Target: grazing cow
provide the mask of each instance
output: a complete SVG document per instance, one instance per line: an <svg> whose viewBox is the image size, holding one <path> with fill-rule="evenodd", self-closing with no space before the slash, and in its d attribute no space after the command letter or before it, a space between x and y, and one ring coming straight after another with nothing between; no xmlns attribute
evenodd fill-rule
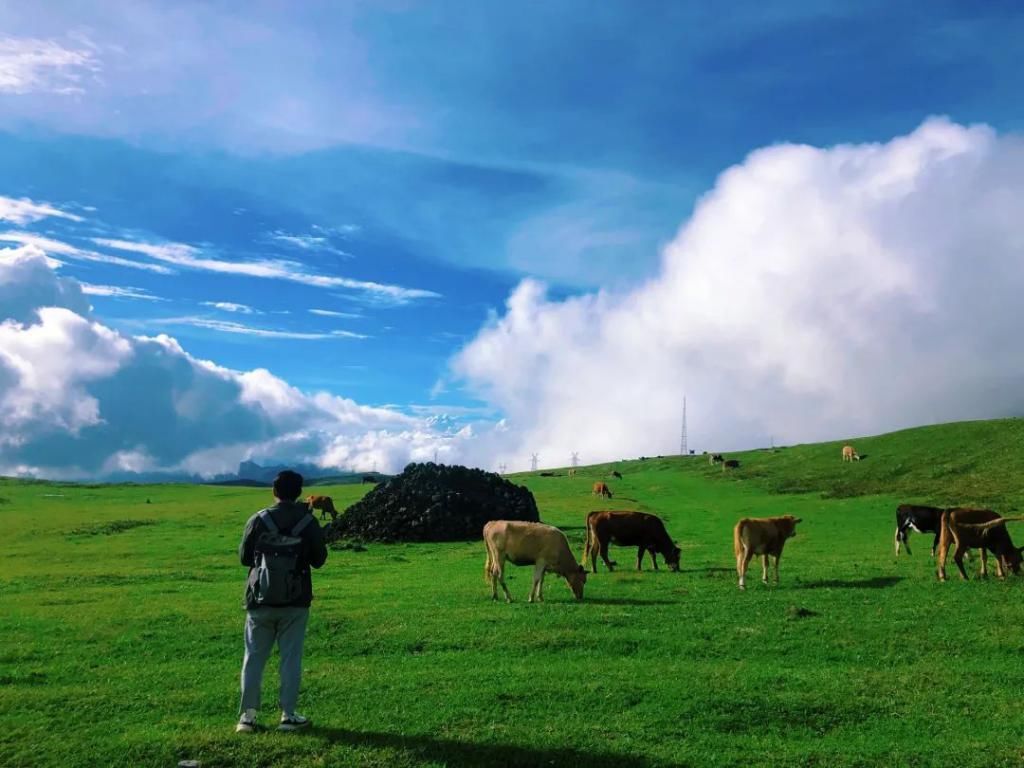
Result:
<svg viewBox="0 0 1024 768"><path fill-rule="evenodd" d="M937 561L937 574L940 581L946 581L945 563L950 547L954 547L954 560L964 581L968 578L963 563L964 554L971 548L980 549L981 555L980 576L987 576L987 551L996 556L997 576L1003 578L1007 569L1016 574L1020 573L1024 548L1016 548L1004 524L1008 521L1016 521L1024 519L1020 517L1002 517L993 511L986 509L952 508L943 513Z"/></svg>
<svg viewBox="0 0 1024 768"><path fill-rule="evenodd" d="M754 555L762 555L762 581L768 584L768 556L774 557L775 583L779 582L779 560L786 540L796 535L795 527L802 519L789 515L779 517L767 518L743 518L734 527L734 549L740 589L745 589L745 577L749 563Z"/></svg>
<svg viewBox="0 0 1024 768"><path fill-rule="evenodd" d="M621 479L623 478L622 474L619 471L615 470L611 473L614 478Z"/></svg>
<svg viewBox="0 0 1024 768"><path fill-rule="evenodd" d="M337 512L334 506L331 496L315 495L311 495L306 499L311 513L315 510L320 510L320 519L325 520L328 513L333 521L337 519Z"/></svg>
<svg viewBox="0 0 1024 768"><path fill-rule="evenodd" d="M592 495L599 495L606 498L612 498L613 494L605 482L595 482L592 489Z"/></svg>
<svg viewBox="0 0 1024 768"><path fill-rule="evenodd" d="M724 457L720 454L709 454L709 464L714 465L715 463L719 463L724 462Z"/></svg>
<svg viewBox="0 0 1024 768"><path fill-rule="evenodd" d="M723 472L724 472L728 469L734 469L740 467L740 461L732 459L734 460L726 460L722 462Z"/></svg>
<svg viewBox="0 0 1024 768"><path fill-rule="evenodd" d="M483 529L483 536L487 554L485 565L485 577L492 585L492 599L497 600L497 584L501 585L508 603L513 601L503 577L506 559L516 565L534 565L533 580L528 602L543 601L543 579L547 571L555 572L565 579L577 600L582 600L586 576L585 569L574 559L565 535L557 528L541 523L497 520L488 522Z"/></svg>
<svg viewBox="0 0 1024 768"><path fill-rule="evenodd" d="M844 462L849 461L859 461L860 457L852 445L845 445L842 449L842 459Z"/></svg>
<svg viewBox="0 0 1024 768"><path fill-rule="evenodd" d="M539 476L544 477L554 477L556 473L549 471L543 471L539 473Z"/></svg>
<svg viewBox="0 0 1024 768"><path fill-rule="evenodd" d="M678 571L681 550L670 538L661 519L654 515L635 511L592 511L586 517L586 537L582 560L585 568L589 556L592 572L597 573L596 565L598 554L611 572L618 563L608 559L608 547L610 543L622 546L637 546L637 571L642 570L642 560L645 552L649 551L654 569L658 571L657 554L661 554L670 570Z"/></svg>
<svg viewBox="0 0 1024 768"><path fill-rule="evenodd" d="M908 504L902 504L898 506L896 516L897 524L895 536L895 546L896 556L900 554L901 544L906 547L907 555L911 554L909 543L908 534L911 530L921 533L934 533L934 539L930 554L934 557L940 541L942 515L944 510L936 507Z"/></svg>

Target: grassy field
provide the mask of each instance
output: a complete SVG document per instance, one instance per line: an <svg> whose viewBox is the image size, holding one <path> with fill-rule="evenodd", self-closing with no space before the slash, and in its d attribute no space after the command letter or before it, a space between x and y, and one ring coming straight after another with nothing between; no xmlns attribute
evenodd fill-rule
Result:
<svg viewBox="0 0 1024 768"><path fill-rule="evenodd" d="M588 493L594 478L606 479L610 467L584 468L578 478L519 476L537 496L543 519L563 527L578 553L585 511L596 508L638 508L659 513L683 549L681 573L602 570L587 583L585 602L574 603L566 585L549 577L544 604L528 605L529 569L511 569L512 605L491 602L482 574L484 554L481 542L337 549L316 576L300 708L317 726L304 734L234 735L242 639L244 570L236 562L236 547L246 518L269 500L264 489L170 486L79 486L0 482L0 516L6 532L0 579L0 766L171 766L188 757L212 766L587 766L756 765L1017 766L1024 763L1024 641L1020 579L936 583L925 537L908 557L893 554L894 507L901 500L986 503L1008 510L1024 501L1024 426L1018 421L950 425L854 441L867 460L843 465L838 443L741 454L742 468L727 475L697 457L616 464L626 478L611 482L616 498L599 502ZM745 594L737 591L730 532L736 518L786 513L804 520L782 559L780 587L764 587L755 576ZM352 485L327 489L342 508L367 490ZM276 670L268 669L264 700L275 702ZM617 559L626 566L634 553L619 549Z"/></svg>

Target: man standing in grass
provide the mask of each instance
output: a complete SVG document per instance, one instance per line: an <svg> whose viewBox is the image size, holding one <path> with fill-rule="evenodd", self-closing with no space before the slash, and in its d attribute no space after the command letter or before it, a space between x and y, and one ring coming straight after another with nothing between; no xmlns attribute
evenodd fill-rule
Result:
<svg viewBox="0 0 1024 768"><path fill-rule="evenodd" d="M240 718L236 727L237 732L254 732L257 728L256 717L260 708L262 675L275 643L280 653L280 683L279 702L282 712L278 730L292 731L310 727L310 720L297 713L295 708L299 692L304 638L312 596L311 567L320 568L327 559L327 551L323 532L305 504L298 501L302 491L303 477L287 469L278 474L273 483L273 493L277 504L254 515L247 522L239 550L241 563L249 568L245 599L245 652L241 676Z"/></svg>

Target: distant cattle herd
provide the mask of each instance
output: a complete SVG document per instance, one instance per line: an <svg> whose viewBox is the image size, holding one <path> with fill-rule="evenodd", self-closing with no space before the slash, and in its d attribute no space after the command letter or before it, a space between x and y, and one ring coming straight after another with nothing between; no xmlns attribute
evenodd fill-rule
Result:
<svg viewBox="0 0 1024 768"><path fill-rule="evenodd" d="M567 581L576 599L582 601L588 566L596 574L598 557L611 572L618 564L609 558L609 544L637 548L636 570L642 570L643 557L649 554L653 568L658 570L657 555L661 555L670 571L679 570L681 550L668 533L662 520L651 513L619 510L598 510L587 513L585 541L580 563L572 556L566 536L557 528L541 523L495 520L486 524L483 534L486 550L485 575L492 588L492 598L497 600L499 583L508 602L512 599L504 580L505 563L534 566L529 601L542 600L544 572L555 572ZM901 503L896 512L895 548L897 557L903 547L910 555L909 531L935 535L931 550L937 561L937 578L946 581L946 562L950 549L962 579L969 578L962 562L970 549L980 550L980 575L987 576L987 557L990 552L995 558L997 575L1001 578L1008 572L1020 573L1024 547L1015 547L1005 524L1024 517L1003 517L991 510L959 507L944 508ZM795 536L800 517L788 515L766 518L742 518L733 528L733 545L739 589L745 589L747 571L751 560L758 555L762 557L762 582L769 583L769 565L774 565L774 582L779 582L779 561L786 541ZM740 468L740 462L714 453L708 455L709 464L722 464L723 470ZM610 499L614 495L606 481L594 481L591 494ZM844 445L841 452L842 462L863 460L852 445ZM617 469L609 474L616 479L624 479ZM578 476L575 468L568 471L568 477Z"/></svg>

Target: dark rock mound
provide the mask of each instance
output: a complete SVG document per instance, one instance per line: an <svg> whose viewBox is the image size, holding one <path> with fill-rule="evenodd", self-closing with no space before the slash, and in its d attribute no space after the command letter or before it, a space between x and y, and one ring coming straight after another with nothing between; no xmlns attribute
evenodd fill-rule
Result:
<svg viewBox="0 0 1024 768"><path fill-rule="evenodd" d="M497 474L460 466L439 465L432 463L408 464L402 473L378 485L326 528L328 539L354 538L366 541L392 542L407 541L452 541L478 539L486 522L496 519L538 521L539 516L535 500L528 489L514 484Z"/></svg>

